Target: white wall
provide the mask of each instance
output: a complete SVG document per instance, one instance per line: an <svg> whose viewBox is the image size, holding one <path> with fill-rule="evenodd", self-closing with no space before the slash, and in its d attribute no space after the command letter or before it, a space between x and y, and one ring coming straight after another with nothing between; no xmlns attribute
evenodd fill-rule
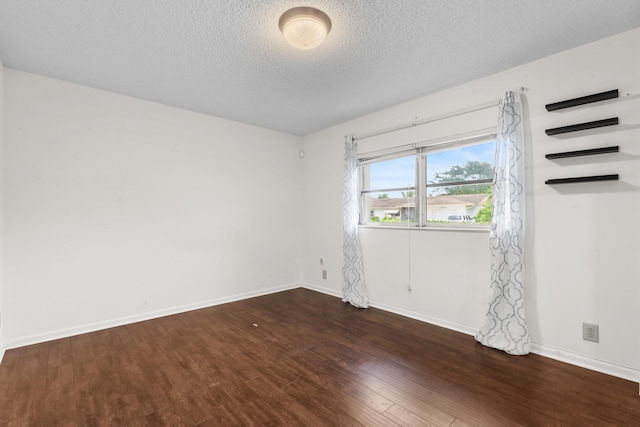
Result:
<svg viewBox="0 0 640 427"><path fill-rule="evenodd" d="M2 242L4 241L3 230L3 193L4 171L3 153L4 139L4 68L0 60L0 361L1 363L5 351L4 340L4 324L3 281L3 246Z"/></svg>
<svg viewBox="0 0 640 427"><path fill-rule="evenodd" d="M300 138L8 69L5 73L5 169L4 184L5 255L3 324L6 348L84 331L299 285L300 281L300 224L297 198L301 191Z"/></svg>
<svg viewBox="0 0 640 427"><path fill-rule="evenodd" d="M304 279L313 288L336 294L341 290L341 196L343 144L345 134L361 134L492 102L506 91L524 87L527 143L527 232L526 281L527 317L535 352L630 379L640 379L640 288L638 284L640 252L640 163L640 79L640 28L376 113L305 137L305 223L309 225L305 232ZM361 232L367 285L374 305L472 334L482 325L489 289L489 266L488 233L457 231L413 231L363 228ZM386 135L373 142L364 139L360 145L366 150L388 146L391 137L399 144L417 141L410 138L437 137L483 127L487 122L482 112ZM544 104L616 88L622 93L619 99L552 113L545 111ZM622 123L618 127L575 134L565 138L545 136L546 128L606 118L617 115ZM621 153L553 161L545 159L547 153L599 147L619 144ZM547 178L620 173L621 181L557 186L544 185ZM600 324L600 344L581 340L581 322ZM625 211L612 216L611 206L626 206ZM328 269L328 280L321 279L321 269ZM324 257L325 265L320 267L319 257Z"/></svg>

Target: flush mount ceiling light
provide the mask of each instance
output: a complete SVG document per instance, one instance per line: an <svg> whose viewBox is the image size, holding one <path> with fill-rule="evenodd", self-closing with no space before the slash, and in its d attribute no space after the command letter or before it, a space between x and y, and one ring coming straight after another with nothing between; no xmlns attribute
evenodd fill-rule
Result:
<svg viewBox="0 0 640 427"><path fill-rule="evenodd" d="M331 22L328 16L323 12L317 9L310 7L298 7L287 10L280 18L279 23L280 29L287 41L294 46L301 49L313 49L322 43L325 39L331 28Z"/></svg>

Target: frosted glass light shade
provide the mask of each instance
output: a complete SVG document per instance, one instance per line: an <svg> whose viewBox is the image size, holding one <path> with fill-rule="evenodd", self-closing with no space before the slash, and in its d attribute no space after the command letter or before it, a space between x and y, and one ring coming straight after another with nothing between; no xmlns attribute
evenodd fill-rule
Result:
<svg viewBox="0 0 640 427"><path fill-rule="evenodd" d="M286 11L281 17L279 21L279 26L286 40L295 47L302 49L313 49L322 43L325 39L331 28L331 22L328 16L323 12L317 9L309 7L298 7Z"/></svg>

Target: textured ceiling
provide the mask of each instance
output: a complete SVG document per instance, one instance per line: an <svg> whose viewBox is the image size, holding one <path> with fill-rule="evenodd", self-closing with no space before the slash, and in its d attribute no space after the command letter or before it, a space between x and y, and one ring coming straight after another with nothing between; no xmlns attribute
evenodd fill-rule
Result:
<svg viewBox="0 0 640 427"><path fill-rule="evenodd" d="M640 26L640 0L307 0L0 0L0 58L5 66L93 87L298 135L304 135L412 99L507 69L542 57ZM314 6L326 12L332 19L332 29L325 43L312 51L297 50L286 43L278 29L278 19L285 10L297 6Z"/></svg>

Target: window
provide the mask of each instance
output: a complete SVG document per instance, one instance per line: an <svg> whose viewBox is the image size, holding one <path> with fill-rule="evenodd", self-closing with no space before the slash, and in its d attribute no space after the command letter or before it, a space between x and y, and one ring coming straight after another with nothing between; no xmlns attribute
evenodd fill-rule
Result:
<svg viewBox="0 0 640 427"><path fill-rule="evenodd" d="M484 228L491 222L491 195L496 141L494 133L485 134L441 142L400 147L394 151L362 157L360 161L360 221L362 225L397 227L436 227L440 226L457 227Z"/></svg>

